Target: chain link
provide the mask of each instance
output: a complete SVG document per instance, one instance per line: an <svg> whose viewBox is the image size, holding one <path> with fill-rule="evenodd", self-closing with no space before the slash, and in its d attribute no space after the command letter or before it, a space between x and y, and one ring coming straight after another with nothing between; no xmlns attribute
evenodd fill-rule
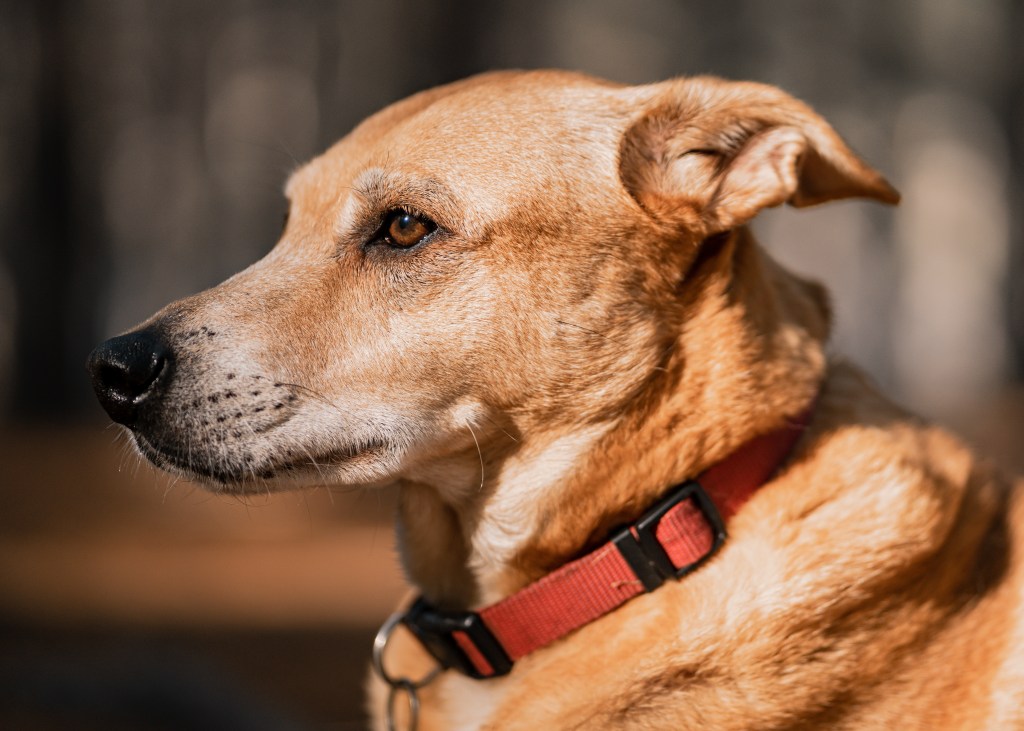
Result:
<svg viewBox="0 0 1024 731"><path fill-rule="evenodd" d="M372 665L375 672L389 687L386 709L386 727L388 731L397 731L396 718L396 703L399 695L404 694L407 700L408 720L406 731L416 731L418 725L420 702L417 691L436 679L443 670L442 666L438 665L419 680L413 680L404 676L394 677L387 672L384 663L384 653L395 629L400 625L405 614L400 612L392 615L381 627L376 636L373 644Z"/></svg>

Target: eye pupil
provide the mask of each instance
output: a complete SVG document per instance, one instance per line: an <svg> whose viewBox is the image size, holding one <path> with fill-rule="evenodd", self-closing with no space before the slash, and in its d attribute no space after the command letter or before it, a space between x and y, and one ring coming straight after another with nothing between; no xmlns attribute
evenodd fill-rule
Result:
<svg viewBox="0 0 1024 731"><path fill-rule="evenodd" d="M432 232L436 225L426 219L406 211L395 211L390 217L387 227L387 236L394 245L402 247L412 247Z"/></svg>
<svg viewBox="0 0 1024 731"><path fill-rule="evenodd" d="M398 217L396 222L397 228L403 232L409 232L414 228L417 222L410 214L403 214Z"/></svg>

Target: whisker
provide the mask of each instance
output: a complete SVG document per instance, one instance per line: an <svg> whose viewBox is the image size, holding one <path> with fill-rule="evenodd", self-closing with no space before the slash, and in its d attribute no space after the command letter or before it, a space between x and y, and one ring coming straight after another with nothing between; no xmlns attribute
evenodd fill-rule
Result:
<svg viewBox="0 0 1024 731"><path fill-rule="evenodd" d="M494 426L506 436L513 441L518 443L519 439L514 436L504 429L500 425L495 419L485 412L481 415L490 422Z"/></svg>
<svg viewBox="0 0 1024 731"><path fill-rule="evenodd" d="M317 472L321 482L322 483L326 484L327 480L320 466L312 454L304 445L299 445L305 454L314 468Z"/></svg>
<svg viewBox="0 0 1024 731"><path fill-rule="evenodd" d="M340 415L347 416L346 412L334 402L324 395L309 387L297 383L283 382L279 382L281 385L298 390L312 397L319 402L328 407L334 410Z"/></svg>
<svg viewBox="0 0 1024 731"><path fill-rule="evenodd" d="M483 455L479 443L470 423L467 420L465 424L470 432L477 449L480 462L481 475L479 489L481 491L483 490L485 478L485 471Z"/></svg>

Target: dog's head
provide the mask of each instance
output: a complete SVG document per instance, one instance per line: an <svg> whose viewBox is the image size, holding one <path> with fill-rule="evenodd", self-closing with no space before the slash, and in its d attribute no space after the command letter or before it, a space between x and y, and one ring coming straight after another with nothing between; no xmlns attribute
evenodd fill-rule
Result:
<svg viewBox="0 0 1024 731"><path fill-rule="evenodd" d="M296 171L286 186L291 211L280 241L265 258L213 289L171 304L135 330L101 344L89 358L96 393L112 418L130 429L141 452L158 466L236 490L319 483L378 484L427 472L501 434L506 445L540 430L608 420L664 370L665 352L682 331L688 276L709 241L719 241L767 206L809 204L852 195L894 202L898 196L880 176L857 159L823 120L800 102L771 87L699 78L626 88L566 73L493 73L413 96L369 118L329 151Z"/></svg>

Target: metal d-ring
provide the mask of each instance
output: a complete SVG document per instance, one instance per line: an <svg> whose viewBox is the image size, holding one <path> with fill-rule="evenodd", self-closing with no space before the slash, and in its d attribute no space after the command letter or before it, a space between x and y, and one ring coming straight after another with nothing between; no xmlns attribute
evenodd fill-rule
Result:
<svg viewBox="0 0 1024 731"><path fill-rule="evenodd" d="M407 696L409 717L408 731L416 731L418 720L420 704L417 691L436 679L444 668L439 664L420 679L415 681L405 677L392 677L384 668L384 654L394 631L404 618L404 613L399 612L390 616L378 631L373 643L372 658L372 665L375 672L389 687L389 691L386 708L386 726L389 731L396 731L395 718L395 704L397 696L403 691Z"/></svg>
<svg viewBox="0 0 1024 731"><path fill-rule="evenodd" d="M414 685L402 679L398 684L390 686L386 709L386 731L396 731L397 727L395 721L395 701L400 691L404 691L407 697L408 705L408 731L416 731L418 726L418 720L420 703Z"/></svg>

